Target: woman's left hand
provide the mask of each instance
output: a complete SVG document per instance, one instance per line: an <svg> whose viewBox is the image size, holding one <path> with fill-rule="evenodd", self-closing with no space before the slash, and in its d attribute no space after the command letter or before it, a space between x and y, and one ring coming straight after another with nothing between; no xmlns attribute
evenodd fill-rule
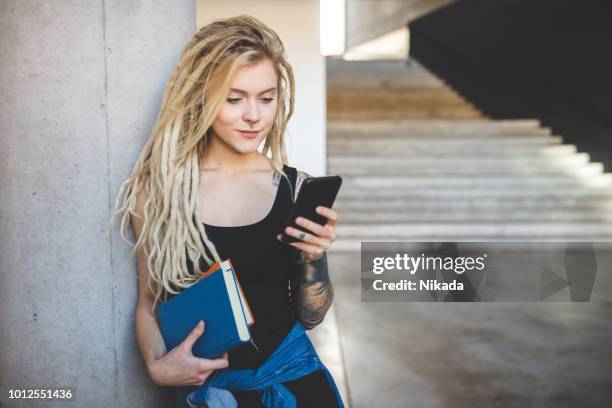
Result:
<svg viewBox="0 0 612 408"><path fill-rule="evenodd" d="M320 259L327 250L336 239L335 227L338 219L337 212L329 208L320 205L316 209L317 213L329 219L323 226L310 220L300 217L296 217L296 224L304 228L308 233L291 227L286 227L285 234L300 239L300 242L288 243L292 246L299 249L303 252L305 262L309 263L314 261ZM281 239L280 233L276 239Z"/></svg>

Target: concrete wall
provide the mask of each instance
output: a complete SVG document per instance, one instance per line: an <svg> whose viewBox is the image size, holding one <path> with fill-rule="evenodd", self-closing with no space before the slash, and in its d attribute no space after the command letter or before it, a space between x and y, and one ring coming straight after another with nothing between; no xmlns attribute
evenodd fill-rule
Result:
<svg viewBox="0 0 612 408"><path fill-rule="evenodd" d="M295 111L288 125L287 139L287 150L289 165L305 171L314 176L324 175L326 171L326 132L325 61L320 52L319 21L319 0L294 0L290 1L270 0L227 0L223 1L207 0L197 0L197 25L200 27L218 18L225 18L241 14L248 14L260 20L277 32L284 44L289 61L293 68L296 84Z"/></svg>
<svg viewBox="0 0 612 408"><path fill-rule="evenodd" d="M346 0L346 15L347 47L352 47L381 36L404 26L409 22L436 9L454 2L456 0Z"/></svg>
<svg viewBox="0 0 612 408"><path fill-rule="evenodd" d="M5 387L76 386L77 407L168 407L172 397L168 389L157 388L147 376L135 339L133 314L137 295L135 264L127 265L129 248L114 233L111 240L104 240L105 223L118 185L128 174L156 117L164 86L186 42L195 30L195 3L191 1L176 2L104 1L29 1L5 0L0 7L0 48L2 52L0 115L0 237L0 384ZM13 402L7 406L33 406ZM50 403L43 406L66 406L59 403Z"/></svg>

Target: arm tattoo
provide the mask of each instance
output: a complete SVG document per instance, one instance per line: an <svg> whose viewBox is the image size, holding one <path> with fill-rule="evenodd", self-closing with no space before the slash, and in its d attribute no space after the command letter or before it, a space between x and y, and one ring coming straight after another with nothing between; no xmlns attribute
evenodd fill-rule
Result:
<svg viewBox="0 0 612 408"><path fill-rule="evenodd" d="M298 294L296 304L296 310L298 319L305 329L311 329L321 323L332 303L334 295L332 286L328 274L327 259L327 255L325 252L321 258L310 263L306 263L302 253L298 261L298 275L297 280ZM304 180L311 177L308 173L301 171L297 171L296 186L294 194L294 200L298 193Z"/></svg>
<svg viewBox="0 0 612 408"><path fill-rule="evenodd" d="M296 308L298 319L305 329L311 329L322 322L326 314L332 303L334 295L332 286L329 278L327 264L327 255L325 252L321 258L310 263L305 263L303 255L298 263L299 276L298 281L299 292L296 304Z"/></svg>

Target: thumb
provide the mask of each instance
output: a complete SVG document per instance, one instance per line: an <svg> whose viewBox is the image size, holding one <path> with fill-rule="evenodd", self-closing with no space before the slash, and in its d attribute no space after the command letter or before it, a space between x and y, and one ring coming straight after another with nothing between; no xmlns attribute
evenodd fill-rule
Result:
<svg viewBox="0 0 612 408"><path fill-rule="evenodd" d="M190 351L193 345L204 332L205 328L205 324L204 321L199 321L197 325L192 330L182 343L185 347L188 347Z"/></svg>

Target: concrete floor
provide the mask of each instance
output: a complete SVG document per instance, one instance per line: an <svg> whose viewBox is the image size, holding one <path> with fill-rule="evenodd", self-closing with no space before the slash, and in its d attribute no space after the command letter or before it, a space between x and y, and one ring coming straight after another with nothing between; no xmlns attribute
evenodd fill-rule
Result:
<svg viewBox="0 0 612 408"><path fill-rule="evenodd" d="M593 302L587 303L554 302L526 303L361 303L359 254L328 253L328 261L336 295L333 312L320 327L311 333L325 363L329 362L347 404L354 408L367 407L605 407L612 405L612 303ZM335 336L339 339L336 345L329 343Z"/></svg>

